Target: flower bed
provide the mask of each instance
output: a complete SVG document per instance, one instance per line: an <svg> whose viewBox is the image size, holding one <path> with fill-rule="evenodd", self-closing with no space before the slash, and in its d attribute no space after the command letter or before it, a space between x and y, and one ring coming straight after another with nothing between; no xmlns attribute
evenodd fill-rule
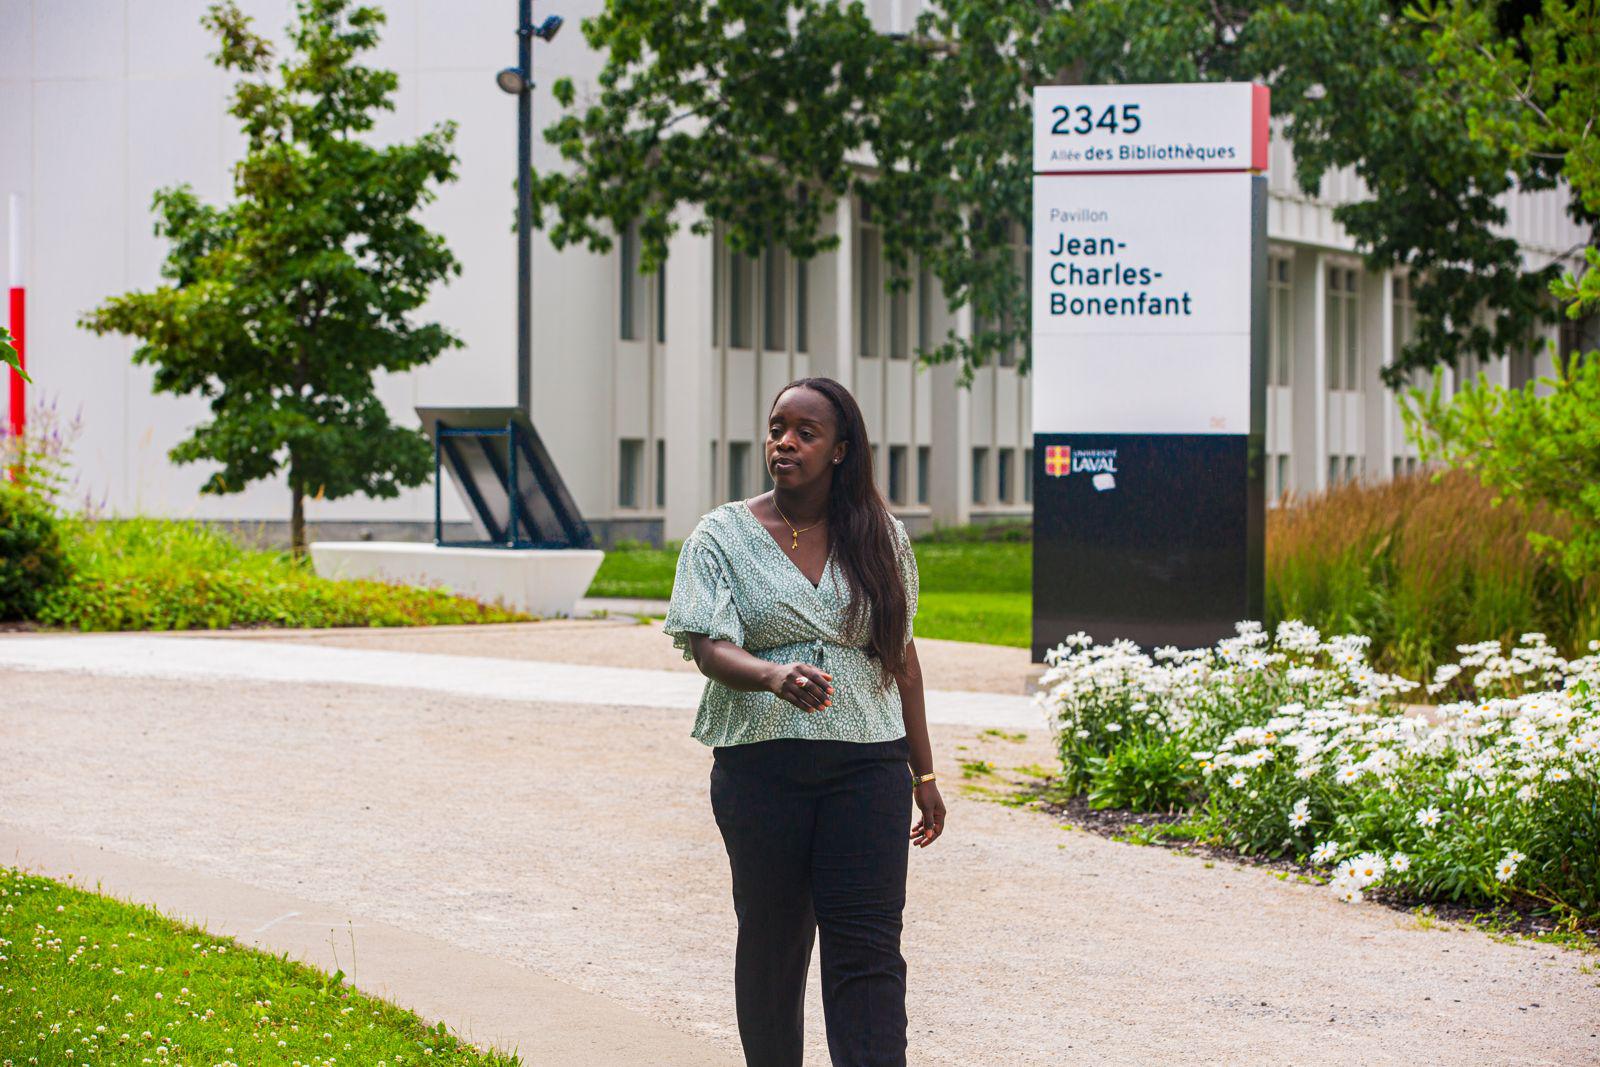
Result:
<svg viewBox="0 0 1600 1067"><path fill-rule="evenodd" d="M1600 909L1600 655L1566 661L1538 634L1528 633L1509 651L1496 642L1459 646L1460 659L1440 667L1427 686L1370 667L1365 636L1324 637L1307 625L1290 620L1269 634L1254 623L1239 623L1237 636L1200 650L1159 649L1149 656L1127 641L1098 646L1081 633L1050 651L1036 698L1053 720L1066 784L1096 805L1146 810L1188 808L1187 828L1245 852L1294 858L1327 869L1334 892L1353 902L1372 886L1397 886L1416 895L1474 903L1530 903L1591 920ZM1429 696L1454 698L1429 708L1409 702Z"/></svg>

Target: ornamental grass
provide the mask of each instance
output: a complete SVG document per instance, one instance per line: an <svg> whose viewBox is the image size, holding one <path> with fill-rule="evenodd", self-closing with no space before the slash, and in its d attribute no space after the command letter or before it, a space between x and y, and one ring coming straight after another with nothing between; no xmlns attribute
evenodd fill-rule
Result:
<svg viewBox="0 0 1600 1067"><path fill-rule="evenodd" d="M1291 497L1267 515L1265 620L1299 619L1330 632L1356 632L1370 637L1375 667L1420 676L1451 660L1458 645L1483 640L1511 641L1523 632L1540 631L1565 655L1575 655L1600 633L1600 575L1576 581L1563 573L1556 558L1537 552L1527 539L1530 531L1562 538L1569 524L1543 508L1501 503L1468 472L1454 471L1435 478L1428 474L1401 476L1391 481L1348 483L1311 497Z"/></svg>

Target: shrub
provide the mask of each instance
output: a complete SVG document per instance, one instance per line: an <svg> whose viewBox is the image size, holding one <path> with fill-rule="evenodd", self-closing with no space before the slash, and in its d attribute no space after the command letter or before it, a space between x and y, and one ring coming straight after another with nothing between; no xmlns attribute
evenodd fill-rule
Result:
<svg viewBox="0 0 1600 1067"><path fill-rule="evenodd" d="M436 590L365 581L334 581L316 575L309 562L285 554L244 549L224 534L199 523L152 519L89 521L67 520L71 577L45 597L37 616L41 623L83 630L156 630L253 626L321 627L430 625L514 621L528 616Z"/></svg>
<svg viewBox="0 0 1600 1067"><path fill-rule="evenodd" d="M1189 806L1200 780L1199 769L1181 738L1172 734L1148 733L1140 731L1115 746L1105 755L1092 757L1087 764L1090 781L1088 800L1092 808L1121 808L1139 811L1168 811Z"/></svg>
<svg viewBox="0 0 1600 1067"><path fill-rule="evenodd" d="M1546 634L1564 654L1573 655L1600 632L1600 576L1578 581L1567 576L1557 559L1538 553L1529 542L1529 533L1563 536L1569 523L1542 508L1493 503L1494 495L1467 472L1412 476L1381 483L1351 483L1311 498L1296 498L1268 514L1266 619L1269 625L1296 618L1330 632L1358 632L1371 637L1374 666L1423 677L1451 659L1457 645L1485 639L1509 641L1530 630Z"/></svg>
<svg viewBox="0 0 1600 1067"><path fill-rule="evenodd" d="M40 495L0 479L0 621L33 618L46 595L66 578L67 571L66 555L55 510Z"/></svg>
<svg viewBox="0 0 1600 1067"><path fill-rule="evenodd" d="M1162 785L1160 776L1123 775L1118 767L1172 768L1167 746L1182 746L1201 773L1190 829L1250 853L1291 856L1331 870L1334 890L1349 901L1378 884L1475 903L1511 900L1567 911L1591 920L1600 913L1600 641L1582 658L1566 661L1537 633L1523 634L1509 652L1496 640L1461 646L1458 661L1441 666L1426 689L1434 695L1453 688L1465 695L1421 714L1406 702L1420 684L1375 670L1367 661L1368 638L1351 634L1324 639L1315 629L1290 620L1271 637L1255 623L1241 623L1239 636L1200 650L1159 649L1152 657L1126 641L1100 647L1080 633L1050 652L1038 699L1053 719L1067 779L1080 791L1103 787L1108 803L1149 804L1140 784Z"/></svg>

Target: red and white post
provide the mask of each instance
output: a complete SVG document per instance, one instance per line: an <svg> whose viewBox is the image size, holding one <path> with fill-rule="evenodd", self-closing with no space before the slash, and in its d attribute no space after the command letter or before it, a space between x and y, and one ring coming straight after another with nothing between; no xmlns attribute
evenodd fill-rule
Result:
<svg viewBox="0 0 1600 1067"><path fill-rule="evenodd" d="M26 369L26 328L24 210L24 197L14 193L9 196L9 328L20 363ZM12 369L9 373L10 381L9 427L12 434L20 436L24 432L26 422L25 383L16 371Z"/></svg>

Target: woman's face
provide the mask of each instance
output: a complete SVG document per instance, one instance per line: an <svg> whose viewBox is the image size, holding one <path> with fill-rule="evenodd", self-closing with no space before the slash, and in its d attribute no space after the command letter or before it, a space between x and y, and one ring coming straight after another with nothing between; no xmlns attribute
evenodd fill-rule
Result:
<svg viewBox="0 0 1600 1067"><path fill-rule="evenodd" d="M770 413L765 444L765 460L775 486L796 489L830 477L835 458L843 459L847 443L836 440L837 428L832 406L825 396L810 388L796 387L783 391Z"/></svg>

